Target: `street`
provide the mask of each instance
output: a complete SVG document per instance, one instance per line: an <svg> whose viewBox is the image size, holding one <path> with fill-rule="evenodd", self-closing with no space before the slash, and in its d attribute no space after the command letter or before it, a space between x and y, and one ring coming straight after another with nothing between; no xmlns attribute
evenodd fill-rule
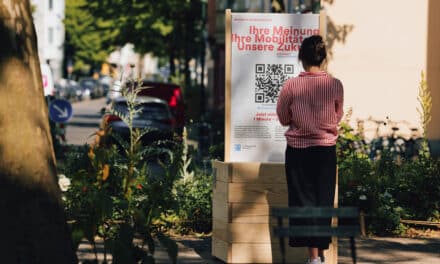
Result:
<svg viewBox="0 0 440 264"><path fill-rule="evenodd" d="M99 129L99 125L101 120L101 116L100 111L105 105L105 98L99 98L101 99L89 100L72 103L73 110L73 114L72 118L68 121L66 129L66 136L67 144L81 145L87 143L92 143L94 139L93 134Z"/></svg>

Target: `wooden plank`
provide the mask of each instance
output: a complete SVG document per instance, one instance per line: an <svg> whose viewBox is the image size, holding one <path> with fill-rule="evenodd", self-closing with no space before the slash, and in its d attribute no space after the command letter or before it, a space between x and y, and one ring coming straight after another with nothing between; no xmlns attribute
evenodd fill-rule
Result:
<svg viewBox="0 0 440 264"><path fill-rule="evenodd" d="M359 218L359 209L356 207L342 207L338 208L322 207L277 207L273 206L270 210L271 211L271 215L276 216L286 217L303 218L317 217L318 218L328 218L334 216L340 218Z"/></svg>
<svg viewBox="0 0 440 264"><path fill-rule="evenodd" d="M338 241L337 237L332 237L332 241L330 245L329 244L329 249L324 251L325 261L326 264L338 264Z"/></svg>
<svg viewBox="0 0 440 264"><path fill-rule="evenodd" d="M232 253L231 244L217 238L213 237L212 236L211 247L212 245L211 255L221 260L226 263L231 263L231 262Z"/></svg>
<svg viewBox="0 0 440 264"><path fill-rule="evenodd" d="M216 238L224 241L230 243L268 243L272 242L274 243L278 243L277 238L271 236L271 231L272 227L268 224L250 223L228 223L219 219L213 218L213 227L212 236Z"/></svg>
<svg viewBox="0 0 440 264"><path fill-rule="evenodd" d="M285 171L284 163L267 163L250 162L246 163L232 163L232 177L231 181L235 183L275 183L286 184Z"/></svg>
<svg viewBox="0 0 440 264"><path fill-rule="evenodd" d="M230 161L230 153L231 135L230 131L231 125L231 64L232 48L231 35L232 31L231 14L231 10L226 8L225 13L225 145L224 143L225 149L225 154L224 161Z"/></svg>
<svg viewBox="0 0 440 264"><path fill-rule="evenodd" d="M244 163L236 162L229 162L213 161L212 164L215 171L215 180L225 182L248 183L275 183L286 184L284 163L271 163L249 162Z"/></svg>
<svg viewBox="0 0 440 264"><path fill-rule="evenodd" d="M278 241L275 243L268 242L262 243L249 242L245 243L236 243L228 242L217 237L213 236L212 241L212 255L227 263L280 263L281 259L281 255ZM305 263L308 255L307 252L307 248L288 247L286 238L285 243L287 263ZM329 248L329 250L324 251L326 260L326 264L337 264L337 239L333 238Z"/></svg>
<svg viewBox="0 0 440 264"><path fill-rule="evenodd" d="M213 193L212 195L213 199L219 202L222 201L223 203L227 203L228 202L229 184L229 183L217 181L214 186L213 189Z"/></svg>
<svg viewBox="0 0 440 264"><path fill-rule="evenodd" d="M287 194L287 186L284 184L260 184L238 183L230 183L228 187L228 201L234 203L253 203L276 204L286 204L288 199Z"/></svg>
<svg viewBox="0 0 440 264"><path fill-rule="evenodd" d="M214 160L212 163L214 170L215 181L227 182L231 182L232 172L232 167L233 163L228 163Z"/></svg>
<svg viewBox="0 0 440 264"><path fill-rule="evenodd" d="M212 255L227 263L281 263L281 255L279 247L279 244L263 243L229 243L213 237L212 242ZM305 263L308 257L308 252L307 248L301 247L289 247L286 239L285 243L286 249L286 257L287 263L294 264L300 263L301 264ZM333 240L336 241L330 245L329 250L324 251L326 264L337 264L337 240Z"/></svg>
<svg viewBox="0 0 440 264"><path fill-rule="evenodd" d="M251 223L227 223L224 227L226 229L226 233L218 236L227 242L234 243L279 243L278 238L271 236L272 230L273 225L269 224Z"/></svg>
<svg viewBox="0 0 440 264"><path fill-rule="evenodd" d="M230 223L227 227L227 242L236 243L278 243L278 238L271 236L271 231L272 227L268 224L250 223Z"/></svg>
<svg viewBox="0 0 440 264"><path fill-rule="evenodd" d="M400 221L401 223L417 225L428 226L432 226L440 228L440 222L423 221L415 220L409 220L401 219Z"/></svg>
<svg viewBox="0 0 440 264"><path fill-rule="evenodd" d="M227 223L221 219L217 219L213 218L213 237L220 239L229 243L270 243L275 244L279 243L279 238L272 232L276 225L275 221L269 221L269 223ZM284 229L288 229L288 221L287 219L283 221ZM351 228L350 226L350 233L352 230L359 231L359 229ZM346 227L337 227L341 230Z"/></svg>
<svg viewBox="0 0 440 264"><path fill-rule="evenodd" d="M223 241L230 242L228 238L228 232L229 227L227 222L220 219L213 218L212 223L213 226L212 235L213 238L219 239Z"/></svg>
<svg viewBox="0 0 440 264"><path fill-rule="evenodd" d="M212 204L212 217L228 223L232 221L232 214L233 210L231 209L232 205L233 204L225 202L223 199L218 199L215 197L213 197Z"/></svg>
<svg viewBox="0 0 440 264"><path fill-rule="evenodd" d="M264 243L231 243L232 249L232 254L231 259L232 263L281 263L281 255L278 244ZM307 252L307 248L290 248L286 247L286 257L287 263L293 263L291 264L301 263L301 264L305 263L308 256Z"/></svg>
<svg viewBox="0 0 440 264"><path fill-rule="evenodd" d="M266 224L271 221L270 212L270 208L268 204L246 203L231 203L230 210L231 208L231 222L236 223L262 223ZM270 206L287 206L287 202L286 204L275 204Z"/></svg>
<svg viewBox="0 0 440 264"><path fill-rule="evenodd" d="M357 237L360 233L360 225L346 226L339 226L335 227L329 226L321 226L301 225L296 226L276 227L273 231L277 237L301 236L324 237L328 236L349 237Z"/></svg>

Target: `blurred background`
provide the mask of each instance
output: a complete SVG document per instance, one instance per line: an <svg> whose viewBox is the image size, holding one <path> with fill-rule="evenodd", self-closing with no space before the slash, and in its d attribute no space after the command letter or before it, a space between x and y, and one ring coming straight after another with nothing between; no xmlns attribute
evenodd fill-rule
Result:
<svg viewBox="0 0 440 264"><path fill-rule="evenodd" d="M34 19L37 31L40 62L49 66L53 76L54 89L45 93L75 101L106 97L107 104L115 95L111 93L115 80L123 83L126 78L147 80L151 82L174 84L180 86L184 107L184 121L190 138L200 145L205 156L208 152L208 146L220 150L223 139L225 64L224 12L228 7L234 12L318 13L325 10L326 36L329 56L327 67L329 72L342 80L345 86L345 107L352 110L350 124L354 127L361 123L361 131L368 140L383 136L389 137L396 133L407 140L426 133L430 141L431 151L435 154L440 153L440 104L439 85L440 54L437 48L440 41L440 35L437 29L440 23L435 13L440 7L438 1L423 0L417 2L392 0L385 3L378 0L365 1L333 0L212 0L169 1L88 0L32 0ZM423 81L427 83L432 99L431 121L425 131L420 119L418 96L420 85ZM377 127L381 123L388 123L385 129ZM426 79L422 80L422 71Z"/></svg>

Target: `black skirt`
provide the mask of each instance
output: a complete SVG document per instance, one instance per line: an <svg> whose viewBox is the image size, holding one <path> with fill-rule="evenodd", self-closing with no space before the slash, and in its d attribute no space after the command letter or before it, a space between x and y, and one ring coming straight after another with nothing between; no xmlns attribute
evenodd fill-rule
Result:
<svg viewBox="0 0 440 264"><path fill-rule="evenodd" d="M289 207L333 207L334 201L336 181L336 150L335 146L320 146L304 148L294 148L287 146L285 158L285 165L288 189L288 201ZM290 237L289 241L289 245L293 247L315 247L321 249L328 249L331 241L331 237ZM317 224L321 225L326 224L331 225L331 219L301 219L299 220L290 220L290 225L304 225Z"/></svg>

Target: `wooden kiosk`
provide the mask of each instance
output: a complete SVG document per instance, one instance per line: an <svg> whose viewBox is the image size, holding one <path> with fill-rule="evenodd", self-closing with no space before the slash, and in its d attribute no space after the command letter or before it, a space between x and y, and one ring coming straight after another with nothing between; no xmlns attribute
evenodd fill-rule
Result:
<svg viewBox="0 0 440 264"><path fill-rule="evenodd" d="M240 133L243 129L232 131L231 116L235 110L231 108L231 96L237 96L231 93L231 61L232 26L231 22L232 16L230 10L226 10L226 57L225 142L225 162L213 161L214 175L213 198L212 197L213 216L212 255L226 263L279 263L281 259L279 244L279 239L273 236L272 228L275 224L275 220L270 218L269 211L270 206L287 206L287 188L283 161L274 162L262 161L235 161L231 154L231 148L236 148L233 144L233 133ZM307 248L291 248L287 246L287 256L288 263L305 263L308 255ZM326 264L337 264L337 240L333 237L333 241L326 253ZM324 24L323 20L319 18L319 28L322 34ZM281 152L286 148L284 143ZM237 145L237 151L242 151ZM236 34L233 38L239 39ZM249 19L261 19L257 17ZM273 16L277 14L269 14Z"/></svg>

